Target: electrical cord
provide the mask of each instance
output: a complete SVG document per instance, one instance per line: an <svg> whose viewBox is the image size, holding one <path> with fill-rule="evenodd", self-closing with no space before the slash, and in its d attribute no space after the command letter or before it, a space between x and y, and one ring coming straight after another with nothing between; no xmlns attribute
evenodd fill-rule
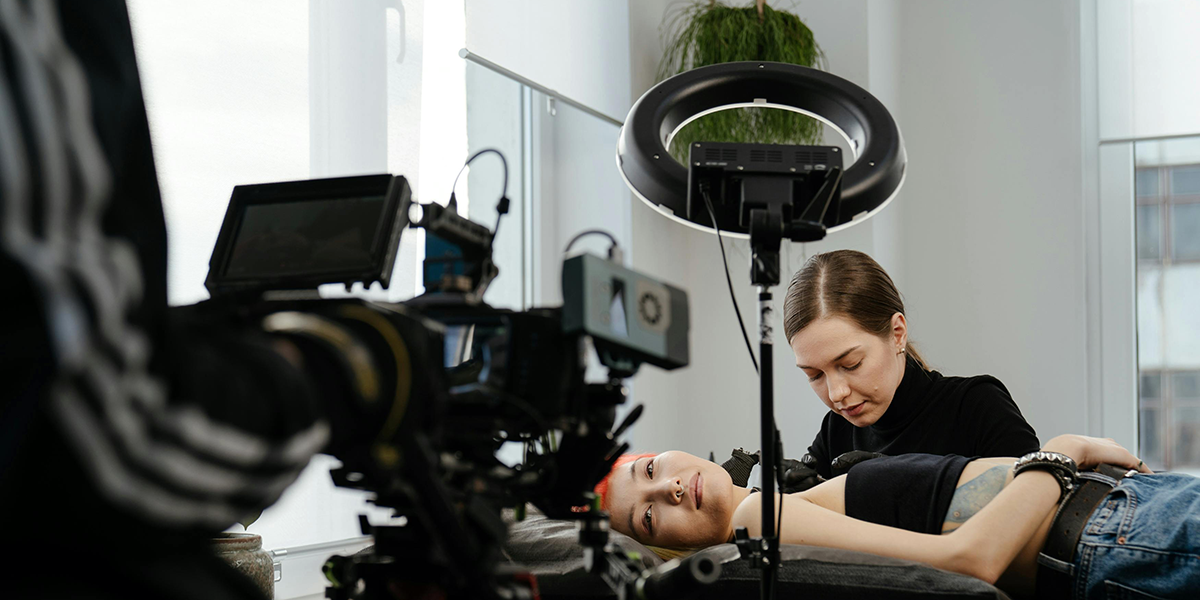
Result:
<svg viewBox="0 0 1200 600"><path fill-rule="evenodd" d="M741 315L732 283L722 238L711 199L706 185L701 185L701 192L711 219L720 247L723 264L731 299L744 340L756 373L759 373L759 366Z"/></svg>
<svg viewBox="0 0 1200 600"><path fill-rule="evenodd" d="M759 373L759 367L741 315L732 283L723 241L707 186L701 184L700 189L715 232L718 240L728 287L731 299L746 346L756 373ZM774 468L776 485L779 489L779 503L775 533L775 544L776 554L782 535L782 523L784 496L783 490L782 445L777 425L775 425L776 465L763 465L764 468ZM775 578L778 572L773 568L768 576L772 578L770 589L774 591ZM775 490L763 490L763 493L775 493Z"/></svg>
<svg viewBox="0 0 1200 600"><path fill-rule="evenodd" d="M775 531L776 541L776 547L780 546L782 539L782 523L784 498L785 494L783 490L784 483L783 454L781 436L776 423L774 427L775 431L775 440L776 450L775 454L776 464L776 480L777 484L780 489L779 510ZM772 577L776 574L772 572Z"/></svg>
<svg viewBox="0 0 1200 600"><path fill-rule="evenodd" d="M715 232L718 240L728 287L731 299L746 346L756 373L759 373L759 367L741 315L732 283L723 241L707 186L701 184L700 189ZM763 465L764 468L773 468L776 475L775 479L776 485L779 489L779 503L775 533L775 547L777 551L782 535L782 522L784 498L783 488L782 447L780 434L775 424L776 465ZM774 591L774 582L777 572L773 569L768 576L772 578L770 589ZM776 490L763 490L763 493L776 493Z"/></svg>
<svg viewBox="0 0 1200 600"><path fill-rule="evenodd" d="M575 243L584 237L590 235L601 235L607 237L611 243L609 251L610 258L612 258L615 249L619 247L618 240L610 233L600 229L589 229L581 232L572 237L566 246L563 253L568 254Z"/></svg>
<svg viewBox="0 0 1200 600"><path fill-rule="evenodd" d="M485 154L492 153L498 156L503 165L503 174L502 193L497 205L497 220L492 232L492 240L494 241L498 232L503 216L509 212L510 206L510 201L507 195L507 188L509 173L507 161L504 155L498 150L494 148L485 148L475 153L468 158L456 176L453 184L448 206L452 208L456 208L457 203L455 190L460 177L473 161Z"/></svg>
<svg viewBox="0 0 1200 600"><path fill-rule="evenodd" d="M581 239L589 235L601 235L607 238L610 242L610 246L608 250L608 259L619 264L623 263L623 256L620 250L618 242L614 235L602 229L588 229L578 233L569 240L563 252L564 256L570 253L572 247ZM562 281L565 262L560 267L560 286Z"/></svg>

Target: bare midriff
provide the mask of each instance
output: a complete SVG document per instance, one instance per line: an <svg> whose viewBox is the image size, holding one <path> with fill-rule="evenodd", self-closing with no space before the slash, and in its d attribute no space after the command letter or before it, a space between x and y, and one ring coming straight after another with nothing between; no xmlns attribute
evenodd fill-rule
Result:
<svg viewBox="0 0 1200 600"><path fill-rule="evenodd" d="M1024 546L997 582L998 587L1019 596L1033 596L1035 589L1035 580L1037 569L1036 559L1046 541L1055 513L1051 510L1045 517L1036 532ZM1003 486L1007 486L1013 479L1012 468L1016 458L988 458L971 461L964 469L957 483L956 491L997 467L1003 467L1005 476ZM961 525L948 514L942 532L947 533Z"/></svg>

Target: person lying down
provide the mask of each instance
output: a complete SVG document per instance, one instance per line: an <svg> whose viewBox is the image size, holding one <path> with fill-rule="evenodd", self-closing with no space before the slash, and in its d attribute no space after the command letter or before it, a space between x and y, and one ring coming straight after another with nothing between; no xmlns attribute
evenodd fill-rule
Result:
<svg viewBox="0 0 1200 600"><path fill-rule="evenodd" d="M1072 554L1042 581L1074 591L1050 597L1103 598L1108 581L1163 598L1181 598L1200 589L1200 479L1182 474L1153 474L1142 462L1112 440L1065 434L1053 439L1039 452L1020 458L977 458L915 454L867 460L840 476L805 491L782 496L781 542L852 550L916 561L983 580L1016 597L1034 596L1038 568L1037 557L1046 544L1058 508L1070 488L1090 478L1107 482L1097 497L1104 496L1090 516ZM735 529L744 526L752 537L761 533L761 499L754 490L736 486L721 465L681 452L672 451L654 455L624 455L597 489L614 529L648 546L677 550L692 550L732 541ZM1114 478L1086 473L1102 465Z"/></svg>

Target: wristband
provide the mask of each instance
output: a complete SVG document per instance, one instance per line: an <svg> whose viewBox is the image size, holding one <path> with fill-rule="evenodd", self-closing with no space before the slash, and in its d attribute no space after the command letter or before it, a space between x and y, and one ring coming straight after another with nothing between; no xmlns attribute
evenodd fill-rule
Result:
<svg viewBox="0 0 1200 600"><path fill-rule="evenodd" d="M1077 466L1074 460L1064 454L1056 452L1036 451L1025 455L1016 461L1013 468L1014 478L1021 473L1028 470L1039 470L1048 472L1053 475L1059 484L1061 491L1060 500L1074 489L1077 476Z"/></svg>

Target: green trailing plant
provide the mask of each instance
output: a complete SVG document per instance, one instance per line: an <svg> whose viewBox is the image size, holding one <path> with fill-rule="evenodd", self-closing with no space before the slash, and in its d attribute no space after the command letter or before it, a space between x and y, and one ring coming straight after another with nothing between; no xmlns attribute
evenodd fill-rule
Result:
<svg viewBox="0 0 1200 600"><path fill-rule="evenodd" d="M667 47L657 73L660 81L693 68L735 61L766 61L790 63L824 70L826 63L825 58L811 31L795 14L767 6L765 0L751 1L747 6L730 6L712 0L677 5L669 10L662 27ZM672 140L668 151L680 162L686 164L690 143L699 141L798 144L819 144L822 138L822 122L792 111L767 108L738 108L716 112L696 119L680 130Z"/></svg>
<svg viewBox="0 0 1200 600"><path fill-rule="evenodd" d="M263 511L264 510L260 509L253 513L242 518L239 522L243 527L246 530L255 522L261 517Z"/></svg>

